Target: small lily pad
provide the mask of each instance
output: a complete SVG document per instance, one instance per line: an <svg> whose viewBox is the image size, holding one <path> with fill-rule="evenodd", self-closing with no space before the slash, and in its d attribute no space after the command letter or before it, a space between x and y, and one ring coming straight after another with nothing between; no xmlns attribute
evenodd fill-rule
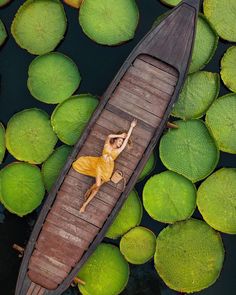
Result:
<svg viewBox="0 0 236 295"><path fill-rule="evenodd" d="M236 168L222 168L214 173L205 180L200 186L198 190L197 197L197 203L199 210L203 217L206 222L211 226L217 230L222 232L232 234L236 234L236 216L235 212L236 204Z"/></svg>
<svg viewBox="0 0 236 295"><path fill-rule="evenodd" d="M0 8L6 5L12 1L13 0L0 0Z"/></svg>
<svg viewBox="0 0 236 295"><path fill-rule="evenodd" d="M207 112L206 119L206 124L215 139L219 149L225 152L236 154L236 123L235 119L236 109L236 94L232 93L219 98L215 101Z"/></svg>
<svg viewBox="0 0 236 295"><path fill-rule="evenodd" d="M215 99L218 97L220 86L220 78L219 74L203 71L199 71L188 76L178 99L173 109L172 114L174 116L185 120L202 117L206 112Z"/></svg>
<svg viewBox="0 0 236 295"><path fill-rule="evenodd" d="M132 229L121 238L120 245L120 249L122 254L123 254L127 261L133 264L141 264L145 263L151 259L154 256L156 244L156 237L152 231L146 228L142 227L136 227Z"/></svg>
<svg viewBox="0 0 236 295"><path fill-rule="evenodd" d="M0 123L0 162L1 164L5 155L6 146L5 143L5 129L2 123Z"/></svg>
<svg viewBox="0 0 236 295"><path fill-rule="evenodd" d="M203 121L199 120L180 121L180 120L173 123L179 126L179 128L170 130L161 138L159 149L160 153L160 157L163 163L168 169L178 173L188 178L193 182L196 182L205 178L215 169L219 159L219 151L215 143Z"/></svg>
<svg viewBox="0 0 236 295"><path fill-rule="evenodd" d="M57 0L27 0L19 9L14 19L12 24L11 29L12 34L19 46L25 49L33 54L39 55L47 53L55 49L58 44L62 40L67 27L67 22L65 12L61 1Z"/></svg>
<svg viewBox="0 0 236 295"><path fill-rule="evenodd" d="M152 218L161 222L168 223L175 223L173 222L184 220L190 217L193 213L195 209L196 205L196 189L192 182L183 176L171 171L165 171L150 178L146 183L143 192L143 201L144 207L148 213Z"/></svg>
<svg viewBox="0 0 236 295"><path fill-rule="evenodd" d="M139 176L138 181L138 182L141 181L151 173L155 167L155 163L156 163L154 152L152 152L148 160Z"/></svg>
<svg viewBox="0 0 236 295"><path fill-rule="evenodd" d="M162 3L171 7L173 7L179 4L182 0L160 0Z"/></svg>
<svg viewBox="0 0 236 295"><path fill-rule="evenodd" d="M0 18L0 45L1 47L4 43L7 37L7 33L4 25L2 21L1 20Z"/></svg>
<svg viewBox="0 0 236 295"><path fill-rule="evenodd" d="M63 0L64 2L65 3L70 6L74 8L77 8L77 10L80 6L83 0Z"/></svg>
<svg viewBox="0 0 236 295"><path fill-rule="evenodd" d="M0 173L0 199L3 204L9 211L18 215L22 217L23 216L31 212L38 207L41 203L43 199L45 192L44 186L40 169L36 166L26 163L15 162L3 168Z"/></svg>
<svg viewBox="0 0 236 295"><path fill-rule="evenodd" d="M28 73L29 75L27 84L30 91L33 96L37 99L43 102L53 104L62 102L73 94L78 87L80 83L81 79L80 74L76 65L71 59L63 54L55 52L36 57L30 65Z"/></svg>
<svg viewBox="0 0 236 295"><path fill-rule="evenodd" d="M191 219L190 220L178 222L163 229L157 238L156 250L154 259L155 263L155 267L158 273L168 287L182 293L191 293L200 291L212 285L218 278L222 269L224 258L224 248L220 234L215 231L203 221Z"/></svg>
<svg viewBox="0 0 236 295"><path fill-rule="evenodd" d="M54 111L51 118L52 125L54 130L58 136L60 140L66 144L70 145L74 145L78 140L91 117L98 104L98 99L90 94L79 95L73 96L57 106Z"/></svg>
<svg viewBox="0 0 236 295"><path fill-rule="evenodd" d="M122 208L115 219L113 223L106 234L106 237L113 239L115 239L123 235L131 229L140 224L142 218L143 210L141 202L138 195L136 191L132 191L129 195Z"/></svg>
<svg viewBox="0 0 236 295"><path fill-rule="evenodd" d="M120 252L119 248L109 244L100 244L81 269L78 274L78 276L81 280L85 281L85 285L79 285L80 292L84 295L92 294L93 295L117 295L121 293L125 287L128 281L129 275L129 266L128 264Z"/></svg>
<svg viewBox="0 0 236 295"><path fill-rule="evenodd" d="M9 120L6 131L6 146L8 150L16 159L28 162L34 164L40 164L46 160L53 151L55 145L57 141L57 137L53 131L52 127L50 123L49 117L47 113L39 109L34 108L32 109L27 109L16 114Z"/></svg>
<svg viewBox="0 0 236 295"><path fill-rule="evenodd" d="M70 146L62 145L54 151L44 163L43 162L42 169L42 173L45 186L48 192L49 191L50 191L52 187L59 175L61 171L61 170L65 164L68 157L72 149Z"/></svg>
<svg viewBox="0 0 236 295"><path fill-rule="evenodd" d="M219 0L204 0L204 1L203 5L204 13L215 29L221 38L222 38L229 41L235 42L236 40L236 28L235 24L236 14L236 4L235 0L229 0L225 1Z"/></svg>
<svg viewBox="0 0 236 295"><path fill-rule="evenodd" d="M90 38L96 42L100 44L107 45L116 45L122 43L131 39L134 37L135 31L138 24L139 18L139 12L135 0L102 0L98 1L90 0L84 0L80 8L79 19L80 24L85 34Z"/></svg>
<svg viewBox="0 0 236 295"><path fill-rule="evenodd" d="M235 79L236 73L236 46L233 46L228 49L224 55L221 61L221 77L224 83L231 91L236 92L236 83Z"/></svg>

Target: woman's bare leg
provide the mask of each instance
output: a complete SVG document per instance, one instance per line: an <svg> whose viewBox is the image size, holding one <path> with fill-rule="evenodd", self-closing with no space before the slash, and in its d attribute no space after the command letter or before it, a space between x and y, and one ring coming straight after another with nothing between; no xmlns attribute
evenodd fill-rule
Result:
<svg viewBox="0 0 236 295"><path fill-rule="evenodd" d="M96 182L91 188L91 192L89 196L88 196L86 200L83 204L82 207L81 207L79 212L81 212L81 213L85 212L87 206L95 196L99 190L101 186L103 183L103 182L100 176L97 176L96 178Z"/></svg>

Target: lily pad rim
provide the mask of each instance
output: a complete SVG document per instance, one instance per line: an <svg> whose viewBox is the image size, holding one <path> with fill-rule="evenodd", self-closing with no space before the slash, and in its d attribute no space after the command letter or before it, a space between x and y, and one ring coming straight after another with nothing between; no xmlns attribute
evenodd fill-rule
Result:
<svg viewBox="0 0 236 295"><path fill-rule="evenodd" d="M139 179L138 177L138 179L136 183L136 184L142 181L148 177L153 177L149 175L155 170L155 169L157 162L157 155L155 150L154 149L150 156L151 158L153 152L154 161L152 169L149 171L147 175L145 175ZM141 170L140 174L140 176L142 172Z"/></svg>
<svg viewBox="0 0 236 295"><path fill-rule="evenodd" d="M231 92L236 93L236 88L234 89L230 86L232 85L227 85L229 84L229 80L228 78L226 82L225 80L225 76L223 74L223 63L224 63L228 53L231 51L235 50L236 53L236 45L233 45L228 48L227 49L224 53L223 56L220 61L220 75L221 79L226 87L231 91ZM231 79L231 81L233 80L235 79Z"/></svg>

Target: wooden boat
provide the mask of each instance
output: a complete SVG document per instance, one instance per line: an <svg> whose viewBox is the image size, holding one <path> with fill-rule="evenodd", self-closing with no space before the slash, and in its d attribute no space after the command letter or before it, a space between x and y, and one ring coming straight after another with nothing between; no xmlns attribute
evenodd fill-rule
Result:
<svg viewBox="0 0 236 295"><path fill-rule="evenodd" d="M123 65L103 96L86 129L70 155L62 172L53 188L49 194L36 223L25 251L18 279L15 294L19 295L60 295L68 288L81 267L103 239L105 234L137 180L139 175L166 126L171 110L183 84L190 64L200 0L185 0L175 8L156 28L151 30L132 52ZM122 171L127 181L124 189L121 183L116 184L111 182L104 184L96 197L87 208L85 213L80 213L79 209L83 201L84 194L94 180L78 173L71 167L76 158L82 155L101 155L105 138L109 134L128 129L130 122L137 117L138 123L133 132L131 139L133 143L130 148L126 148L116 161L116 168Z"/></svg>

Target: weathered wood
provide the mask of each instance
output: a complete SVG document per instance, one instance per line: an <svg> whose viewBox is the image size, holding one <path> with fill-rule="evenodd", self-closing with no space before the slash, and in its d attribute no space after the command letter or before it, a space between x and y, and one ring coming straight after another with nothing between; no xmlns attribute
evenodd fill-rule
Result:
<svg viewBox="0 0 236 295"><path fill-rule="evenodd" d="M28 290L26 295L31 295L33 291L36 286L37 285L33 282L32 282L29 289Z"/></svg>
<svg viewBox="0 0 236 295"><path fill-rule="evenodd" d="M44 295L61 295L72 281L82 266L102 240L105 234L136 182L138 177L165 127L173 105L183 84L191 58L195 29L198 13L198 7L199 1L186 0L178 6L154 29L150 32L136 49L128 58L106 91L79 141L75 146L57 181L45 202L32 234L24 256L15 295L26 295L30 287L29 279L38 285L47 289ZM94 179L74 172L71 167L72 163L82 155L92 156L90 155L100 156L103 148L104 136L110 131L119 132L118 128L128 130L131 121L136 117L138 124L132 135L133 142L130 149L125 150L117 160L115 168L123 169L127 182L123 192L122 182L117 186L110 182L103 185L93 202L89 204L85 213L78 212L83 201L82 194L94 183ZM91 235L87 236L89 225L91 229ZM81 228L83 222L81 233L76 228ZM160 103L160 113L159 108L155 109ZM151 103L154 107L150 108Z"/></svg>

